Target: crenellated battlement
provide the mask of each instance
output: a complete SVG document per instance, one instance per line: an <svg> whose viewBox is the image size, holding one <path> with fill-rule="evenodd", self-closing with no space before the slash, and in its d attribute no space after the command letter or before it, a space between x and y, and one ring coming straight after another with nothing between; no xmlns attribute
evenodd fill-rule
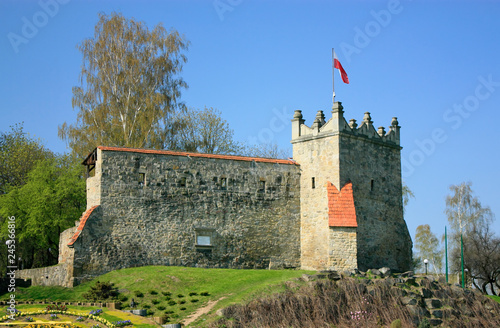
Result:
<svg viewBox="0 0 500 328"><path fill-rule="evenodd" d="M325 121L325 116L322 110L318 111L312 125L310 127L306 125L301 110L296 110L292 120L292 144L298 142L308 140L311 138L320 138L335 135L341 133L367 138L377 142L382 142L388 145L396 146L400 145L400 127L396 117L392 118L391 124L386 132L385 127L381 126L375 129L371 116L369 112L365 112L362 122L359 126L355 119L350 119L348 124L344 116L343 105L339 102L335 102L331 109L332 117L327 121Z"/></svg>

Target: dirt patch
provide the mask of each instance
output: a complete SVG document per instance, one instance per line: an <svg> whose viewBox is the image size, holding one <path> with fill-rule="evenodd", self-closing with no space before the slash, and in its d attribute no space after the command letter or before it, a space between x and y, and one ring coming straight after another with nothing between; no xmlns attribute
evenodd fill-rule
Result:
<svg viewBox="0 0 500 328"><path fill-rule="evenodd" d="M220 301L226 298L227 297L222 297L217 300L213 301L208 301L207 305L203 307L199 308L193 313L186 318L183 322L183 324L187 326L188 325L192 323L202 315L206 314Z"/></svg>
<svg viewBox="0 0 500 328"><path fill-rule="evenodd" d="M175 276L169 275L165 276L171 279L175 282L180 282L181 280Z"/></svg>

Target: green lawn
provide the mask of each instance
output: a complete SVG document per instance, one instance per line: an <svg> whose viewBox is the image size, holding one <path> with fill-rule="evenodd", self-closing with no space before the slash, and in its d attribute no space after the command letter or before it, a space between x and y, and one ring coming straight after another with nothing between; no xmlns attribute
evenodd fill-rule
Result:
<svg viewBox="0 0 500 328"><path fill-rule="evenodd" d="M248 300L256 296L273 293L282 290L284 281L291 280L311 271L291 270L248 270L226 269L208 269L184 267L150 266L146 267L122 269L108 273L92 281L73 288L32 286L28 288L19 288L16 294L16 300L39 300L77 302L86 302L82 296L96 280L113 282L120 291L120 297L126 299L122 304L127 307L133 297L139 308L148 308L156 317L167 313L170 317L171 322L179 322L197 309L206 305L208 301L215 301L220 300L211 312L230 304ZM0 295L0 299L6 299L8 294ZM137 297L136 292L142 293L144 297ZM201 293L208 293L208 296L202 296ZM168 292L171 296L164 296ZM197 295L188 295L195 292Z"/></svg>

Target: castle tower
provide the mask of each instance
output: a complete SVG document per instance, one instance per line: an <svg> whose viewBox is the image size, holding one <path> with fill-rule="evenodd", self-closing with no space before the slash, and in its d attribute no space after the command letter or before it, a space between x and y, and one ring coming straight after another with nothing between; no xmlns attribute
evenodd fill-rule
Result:
<svg viewBox="0 0 500 328"><path fill-rule="evenodd" d="M292 122L293 159L301 165L300 187L301 229L301 265L303 269L323 270L327 269L344 270L378 268L386 266L398 271L405 271L410 269L412 243L403 215L400 146L400 126L394 116L387 134L384 127L374 128L370 113L366 112L360 126L351 118L349 125L343 115L344 111L340 102L335 102L332 108L330 119L325 122L325 115L319 110L311 126L307 126L300 110L296 110Z"/></svg>

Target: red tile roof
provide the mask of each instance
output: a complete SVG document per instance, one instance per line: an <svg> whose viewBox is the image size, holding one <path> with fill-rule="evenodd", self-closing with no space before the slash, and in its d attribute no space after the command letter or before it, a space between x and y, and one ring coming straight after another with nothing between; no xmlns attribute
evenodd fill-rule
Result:
<svg viewBox="0 0 500 328"><path fill-rule="evenodd" d="M85 211L80 219L80 223L76 230L74 234L67 245L71 247L76 241L81 233L88 219L92 213L99 205L96 205Z"/></svg>
<svg viewBox="0 0 500 328"><path fill-rule="evenodd" d="M150 154L168 155L177 156L181 156L198 157L205 158L222 159L242 161L252 161L266 163L284 164L295 165L299 165L298 163L290 159L275 159L269 158L251 157L231 155L209 154L200 153L184 152L180 152L164 150L142 149L134 148L112 147L100 146L96 148L106 151L115 151L130 152Z"/></svg>
<svg viewBox="0 0 500 328"><path fill-rule="evenodd" d="M339 193L338 189L331 183L328 181L327 186L328 201L329 215L329 226L334 227L357 227L356 212L354 204L353 190L351 182L346 183Z"/></svg>

